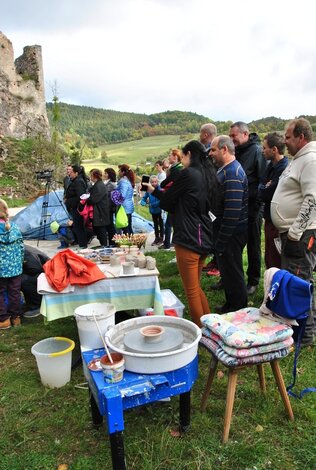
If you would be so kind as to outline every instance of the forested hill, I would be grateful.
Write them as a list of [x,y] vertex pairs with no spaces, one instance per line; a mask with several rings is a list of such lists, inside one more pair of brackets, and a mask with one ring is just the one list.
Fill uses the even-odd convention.
[[[87,145],[92,147],[109,143],[113,143],[139,139],[150,136],[173,134],[178,135],[193,134],[198,132],[202,124],[214,121],[220,134],[228,132],[231,121],[216,121],[210,118],[190,112],[174,111],[168,111],[150,115],[107,110],[84,106],[80,106],[63,103],[58,103],[58,121],[53,122],[53,103],[48,103],[46,108],[52,129],[55,125],[62,136],[67,139],[67,135],[72,136],[76,135],[86,141]],[[272,131],[283,130],[287,120],[274,117],[267,117],[249,123],[250,130],[260,134]],[[309,119],[316,132],[316,116],[303,116]]]
[[[59,132],[64,136],[68,133],[72,134],[76,134],[86,139],[88,144],[98,146],[103,144],[135,140],[151,136],[173,134],[178,135],[198,132],[202,124],[210,121],[207,117],[199,115],[195,113],[176,111],[168,111],[163,113],[148,115],[100,109],[91,107],[71,105],[63,103],[59,103],[60,120],[57,122]],[[51,126],[53,126],[53,103],[47,103],[47,111]]]

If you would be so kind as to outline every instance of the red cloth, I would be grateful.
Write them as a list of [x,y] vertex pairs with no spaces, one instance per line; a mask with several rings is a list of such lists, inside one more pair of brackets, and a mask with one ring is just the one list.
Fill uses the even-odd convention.
[[51,260],[47,261],[43,267],[47,280],[52,287],[59,292],[68,286],[68,284],[75,285],[82,285],[80,286],[91,284],[102,279],[106,279],[106,277],[96,265],[96,264],[78,255],[68,248],[56,254]]

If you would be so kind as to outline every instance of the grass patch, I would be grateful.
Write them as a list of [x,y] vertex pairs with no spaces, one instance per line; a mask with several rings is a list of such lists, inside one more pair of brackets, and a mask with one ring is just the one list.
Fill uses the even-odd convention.
[[[191,429],[182,439],[172,438],[168,430],[178,422],[178,399],[126,411],[124,438],[128,469],[147,470],[235,469],[242,470],[294,470],[298,469],[311,470],[316,468],[315,439],[316,427],[316,402],[313,393],[300,401],[291,398],[295,419],[294,424],[288,421],[270,369],[266,367],[267,393],[264,397],[260,392],[255,368],[250,368],[240,375],[237,390],[229,443],[225,446],[221,444],[227,381],[226,369],[222,368],[224,376],[214,380],[213,388],[205,414],[200,412],[200,402],[208,371],[210,355],[200,348],[199,353],[199,376],[192,393]],[[41,385],[35,359],[31,353],[32,344],[44,338],[54,336],[67,336],[76,342],[75,358],[79,353],[77,328],[73,317],[46,323],[40,317],[25,321],[21,327],[0,332],[0,418],[1,422],[0,439],[0,470],[52,470],[62,463],[69,464],[69,470],[100,470],[107,467],[111,469],[111,457],[106,427],[96,431],[91,428],[87,391],[77,387],[85,381],[81,367],[73,369],[71,383],[57,390],[46,389]],[[160,273],[160,287],[171,289],[185,306],[185,317],[188,318],[188,309],[176,263],[170,262],[175,256],[174,252],[159,252],[154,253]],[[300,389],[307,386],[315,386],[315,348],[304,348],[299,359],[298,385]],[[209,289],[210,283],[216,281],[203,274],[202,284],[212,306],[224,302],[223,292],[214,292]],[[280,361],[286,385],[291,379],[293,359],[293,355]],[[256,305],[260,305],[263,291],[261,286],[252,301]],[[263,428],[262,432],[257,430],[258,424]]]

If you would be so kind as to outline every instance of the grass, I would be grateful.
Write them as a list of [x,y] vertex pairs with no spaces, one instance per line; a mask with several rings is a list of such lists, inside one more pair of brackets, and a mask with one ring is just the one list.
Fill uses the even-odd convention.
[[[250,368],[240,375],[237,390],[229,443],[225,445],[220,444],[226,395],[227,377],[225,368],[220,369],[225,373],[215,378],[209,402],[205,414],[200,412],[199,406],[208,371],[209,355],[202,348],[199,352],[199,376],[192,393],[191,427],[188,433],[180,439],[173,438],[169,431],[178,422],[178,401],[175,397],[169,402],[129,410],[124,414],[125,422],[124,440],[128,469],[147,470],[189,470],[193,469],[254,470],[272,469],[277,470],[312,470],[316,468],[315,438],[316,428],[316,403],[314,394],[306,395],[302,401],[291,399],[295,418],[294,423],[287,420],[282,402],[275,386],[271,371],[266,367],[268,393],[264,397],[259,391],[256,373]],[[32,344],[44,338],[54,336],[64,336],[74,339],[77,345],[74,356],[78,354],[78,337],[76,323],[72,317],[43,324],[43,319],[39,318],[25,321],[20,328],[0,332],[0,470],[54,470],[61,464],[67,464],[70,470],[100,470],[111,466],[110,449],[105,426],[97,431],[92,429],[88,404],[88,392],[80,386],[85,381],[81,367],[73,369],[71,383],[59,389],[49,390],[41,385],[35,359],[30,352]],[[169,288],[187,306],[176,264],[170,261],[174,258],[174,252],[154,252],[161,275],[160,280],[161,288]],[[299,359],[298,385],[300,389],[309,386],[315,386],[315,372],[316,348],[304,348]],[[223,302],[223,293],[210,291],[209,286],[214,280],[203,274],[202,284],[212,306]],[[286,384],[290,383],[293,360],[293,355],[280,361]],[[263,291],[261,287],[252,300],[255,305],[260,305]],[[185,308],[185,317],[189,317]]]
[[[172,148],[176,148],[183,143],[180,139],[180,136],[172,135],[166,135],[162,136],[148,137],[139,140],[114,144],[108,144],[97,148],[101,152],[105,150],[107,154],[108,162],[104,163],[99,159],[83,161],[86,171],[88,171],[95,167],[102,169],[110,166],[117,170],[117,165],[125,163],[129,164],[133,169],[140,165],[143,167],[147,161],[154,162],[154,160],[158,159]],[[149,167],[150,168],[154,167],[152,162]]]

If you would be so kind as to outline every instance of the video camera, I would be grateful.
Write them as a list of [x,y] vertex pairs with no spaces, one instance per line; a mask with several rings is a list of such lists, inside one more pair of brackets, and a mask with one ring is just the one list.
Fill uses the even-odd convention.
[[53,170],[49,170],[47,169],[45,170],[37,171],[35,172],[37,181],[38,180],[42,180],[51,181],[53,173]]

